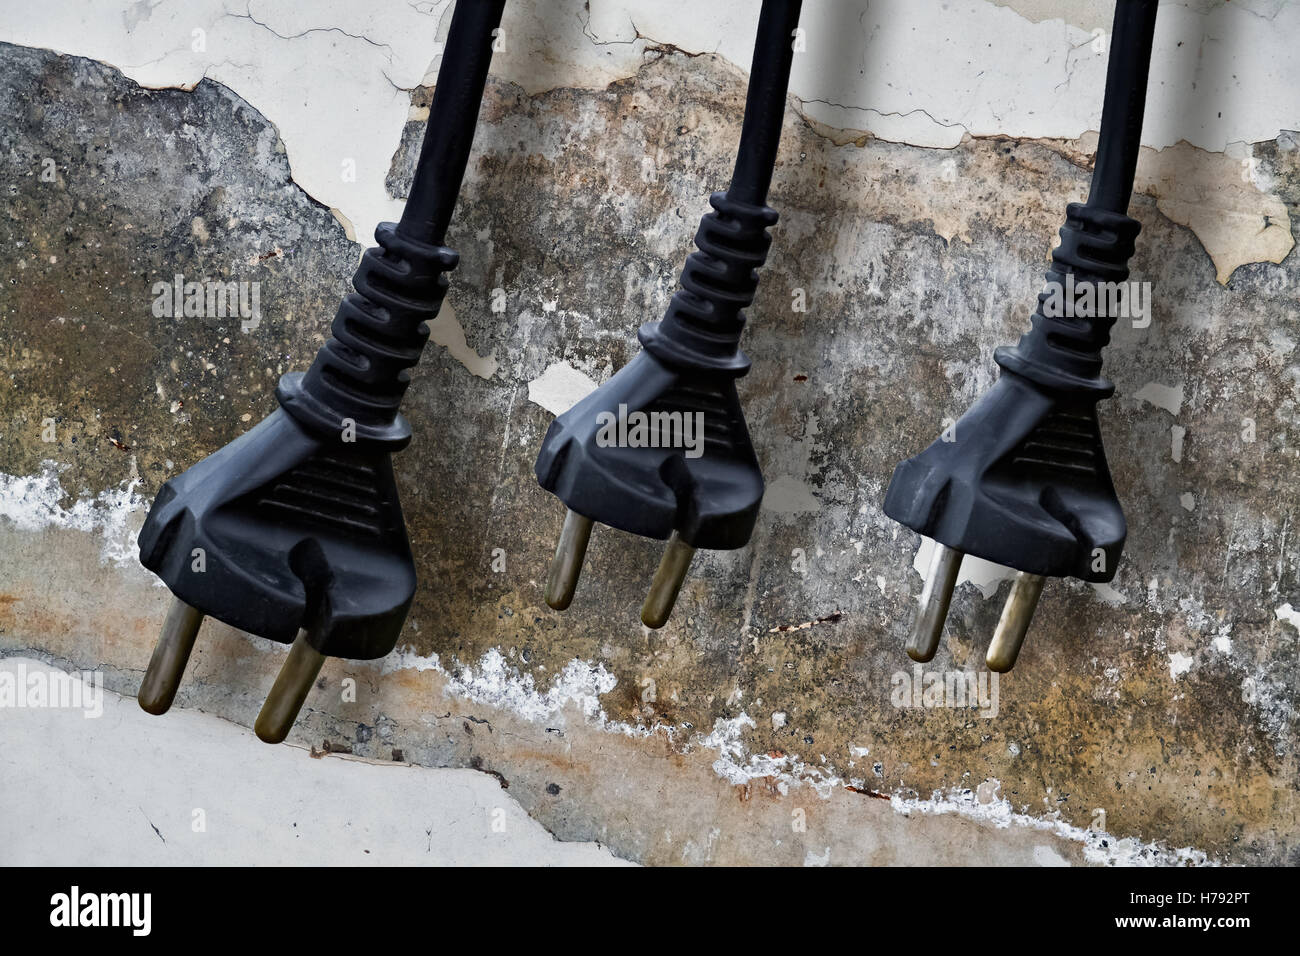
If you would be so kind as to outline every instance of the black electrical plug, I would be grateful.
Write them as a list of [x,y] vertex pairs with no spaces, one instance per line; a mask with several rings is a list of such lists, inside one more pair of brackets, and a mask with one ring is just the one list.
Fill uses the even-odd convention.
[[1117,0],[1098,151],[1088,202],[1070,205],[1030,330],[1015,347],[997,349],[994,359],[1003,370],[997,382],[934,445],[896,467],[884,504],[885,514],[936,542],[907,653],[923,663],[935,655],[963,556],[968,553],[1018,570],[985,659],[990,670],[1005,672],[1014,665],[1047,577],[1073,577],[1100,584],[1114,578],[1127,529],[1105,458],[1096,405],[1115,390],[1101,374],[1102,354],[1116,317],[1114,290],[1129,277],[1128,265],[1141,224],[1127,217],[1139,147],[1158,0]]
[[390,458],[410,442],[411,430],[398,408],[429,334],[426,323],[437,315],[458,257],[443,241],[467,163],[504,0],[462,0],[455,7],[414,181],[400,223],[381,223],[376,232],[378,247],[367,250],[333,322],[331,337],[306,373],[285,374],[275,392],[280,407],[253,429],[161,487],[139,536],[141,563],[163,579],[175,597],[137,697],[144,710],[159,715],[170,708],[205,614],[239,629],[293,646],[254,725],[260,739],[273,744],[285,739],[327,656],[369,660],[387,655],[396,644],[415,592],[416,577]]
[[750,539],[765,487],[736,392],[736,382],[751,366],[738,344],[745,320],[742,310],[752,303],[777,214],[765,204],[779,143],[800,2],[764,0],[761,9],[737,161],[729,189],[711,196],[712,211],[703,218],[675,294],[662,321],[645,323],[637,334],[644,350],[606,383],[556,419],[547,432],[534,469],[540,485],[563,501],[568,510],[543,596],[551,607],[564,611],[573,597],[594,522],[669,542],[640,615],[645,626],[660,628],[669,617],[696,549],[739,549]]

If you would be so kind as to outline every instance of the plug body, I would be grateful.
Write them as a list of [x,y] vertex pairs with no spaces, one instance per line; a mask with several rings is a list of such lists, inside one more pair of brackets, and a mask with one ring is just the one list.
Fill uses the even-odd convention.
[[1114,578],[1126,534],[1126,524],[1106,462],[1096,404],[1113,393],[1114,385],[1100,375],[1103,351],[1115,319],[1117,291],[1125,281],[1140,224],[1125,215],[1079,203],[1070,204],[1030,329],[1015,347],[997,349],[994,359],[1003,370],[997,382],[937,442],[896,467],[883,506],[888,516],[939,543],[908,652],[917,660],[929,660],[935,651],[962,554],[970,554],[1019,570],[1012,596],[989,657],[990,666],[1007,670],[1013,662],[1046,576],[1071,577],[1102,583]]
[[203,616],[293,647],[254,729],[267,742],[283,741],[327,656],[366,660],[384,656],[394,648],[413,599],[416,577],[390,457],[410,441],[410,426],[397,410],[428,335],[427,320],[436,316],[457,258],[453,250],[409,239],[390,222],[377,228],[378,246],[367,250],[332,326],[332,336],[307,372],[285,374],[275,392],[280,407],[251,430],[161,487],[139,536],[141,563],[164,581],[176,599],[138,697],[143,708],[161,714],[171,706]]
[[670,542],[642,612],[642,621],[652,628],[665,624],[695,549],[742,548],[752,534],[765,486],[736,392],[736,382],[751,366],[738,344],[746,320],[742,310],[752,303],[777,214],[767,206],[744,203],[720,191],[709,199],[714,210],[704,216],[695,239],[697,250],[687,259],[679,285],[662,321],[643,324],[638,336],[644,350],[610,380],[551,422],[534,467],[540,485],[561,499],[569,510],[545,596],[550,605],[563,610],[572,599],[591,527],[595,523]]
[[393,648],[414,594],[415,574],[388,451],[376,448],[352,450],[336,436],[315,435],[281,408],[239,438],[165,484],[158,494],[139,537],[141,564],[158,575],[179,600],[233,627],[283,643],[291,643],[301,629],[309,631],[311,644],[324,655],[364,659],[382,657]]

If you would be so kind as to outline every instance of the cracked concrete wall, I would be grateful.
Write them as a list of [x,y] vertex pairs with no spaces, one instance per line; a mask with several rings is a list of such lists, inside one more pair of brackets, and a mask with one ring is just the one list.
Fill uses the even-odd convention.
[[[740,390],[769,489],[754,540],[740,552],[700,554],[670,625],[649,633],[636,616],[661,546],[610,531],[597,532],[575,606],[558,616],[541,603],[540,585],[563,511],[532,479],[532,460],[551,416],[635,355],[634,329],[665,308],[709,191],[725,184],[737,138],[753,12],[737,1],[682,18],[678,3],[527,3],[512,3],[451,240],[463,259],[405,405],[419,440],[395,460],[421,583],[401,653],[376,664],[330,661],[293,738],[380,759],[491,771],[547,830],[643,862],[1296,862],[1296,686],[1300,619],[1295,546],[1298,275],[1291,224],[1300,203],[1300,9],[1281,2],[1163,4],[1134,214],[1143,224],[1133,277],[1153,284],[1151,323],[1118,325],[1106,362],[1118,394],[1101,409],[1107,449],[1131,528],[1123,566],[1111,587],[1052,583],[1017,671],[999,681],[996,710],[895,707],[925,544],[883,517],[879,506],[894,462],[916,451],[994,380],[993,350],[1024,330],[1066,202],[1084,198],[1095,140],[1109,2],[810,4],[771,201],[782,214],[744,344],[755,365]],[[8,170],[0,279],[0,650],[103,673],[110,690],[134,693],[168,597],[133,560],[133,537],[156,488],[266,415],[279,374],[310,362],[374,222],[398,212],[422,132],[449,5],[144,2],[5,18],[0,51],[0,145]],[[249,725],[283,649],[208,621],[178,703]],[[977,666],[1005,595],[1004,570],[969,561],[934,672]],[[259,283],[262,322],[155,317],[153,285],[175,275]]]

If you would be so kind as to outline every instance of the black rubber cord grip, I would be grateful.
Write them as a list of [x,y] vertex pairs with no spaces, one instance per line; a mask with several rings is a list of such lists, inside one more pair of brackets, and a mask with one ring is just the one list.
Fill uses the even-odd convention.
[[341,303],[332,326],[332,335],[306,373],[290,373],[282,378],[276,394],[282,406],[308,429],[325,434],[337,434],[352,422],[358,442],[399,450],[410,441],[410,426],[397,412],[410,379],[410,369],[418,362],[429,334],[426,323],[437,316],[448,285],[447,273],[457,266],[458,254],[445,246],[425,244],[399,235],[395,223],[382,223],[375,232],[379,246],[368,249],[353,280],[354,289]]
[[769,229],[777,223],[778,213],[766,206],[756,206],[731,200],[726,192],[715,192],[709,199],[714,212],[704,215],[694,240],[698,250],[687,258],[680,280],[680,290],[673,295],[663,321],[645,323],[637,335],[644,348],[666,363],[679,367],[742,376],[749,370],[750,362],[738,346],[745,322],[742,310],[752,304],[759,283],[758,270],[764,264],[771,241]]
[[[1097,283],[1121,284],[1129,278],[1128,262],[1135,250],[1135,240],[1142,226],[1128,216],[1075,202],[1067,207],[1066,223],[1060,230],[1060,244],[1052,253],[1052,266],[1046,274],[1047,288],[1038,296],[1038,306],[1031,320],[1031,328],[1014,347],[998,348],[994,360],[1003,368],[1048,389],[1100,399],[1113,394],[1114,385],[1100,375],[1103,349],[1108,343],[1115,318],[1096,295]],[[1073,288],[1072,301],[1066,302],[1066,290]]]

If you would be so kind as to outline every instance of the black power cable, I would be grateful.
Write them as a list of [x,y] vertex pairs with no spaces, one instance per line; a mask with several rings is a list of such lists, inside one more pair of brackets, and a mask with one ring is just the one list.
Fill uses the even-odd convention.
[[1115,213],[1126,214],[1130,200],[1139,153],[1157,10],[1156,0],[1133,2],[1118,0],[1111,38],[1099,140],[1088,204]]
[[475,0],[456,4],[430,109],[429,129],[423,141],[415,176],[397,231],[413,241],[436,245],[443,243],[470,154],[480,106],[493,52],[492,37],[500,22],[506,0]]
[[741,136],[732,178],[727,194],[734,201],[759,206],[765,204],[780,143],[789,78],[794,54],[793,36],[798,26],[801,2],[762,4],[751,65]]
[[952,431],[918,455],[897,465],[883,508],[891,518],[936,541],[918,618],[906,650],[916,661],[929,661],[936,651],[963,556],[968,553],[1018,570],[986,658],[989,668],[1002,672],[1013,667],[1047,576],[1072,577],[1102,584],[1115,576],[1127,529],[1105,458],[1096,406],[1115,391],[1113,384],[1101,376],[1102,354],[1115,320],[1110,292],[1126,281],[1140,224],[1126,215],[1137,161],[1158,0],[1118,0],[1111,42],[1099,146],[1088,203],[1070,204],[1030,329],[1015,346],[994,352],[1002,373],[995,385],[960,418]]
[[285,374],[275,392],[281,407],[251,430],[161,487],[139,536],[141,563],[164,581],[175,597],[137,698],[144,710],[161,715],[171,706],[204,616],[293,647],[254,726],[259,738],[274,743],[286,737],[327,655],[365,660],[382,657],[394,647],[414,596],[416,577],[390,458],[411,440],[410,426],[397,410],[429,333],[426,323],[439,311],[458,254],[442,245],[469,156],[497,29],[506,0],[459,0],[454,11],[411,195],[399,224],[383,223],[375,230],[378,247],[367,250],[332,326],[332,336],[307,372]]
[[667,620],[696,549],[735,549],[749,541],[765,488],[734,385],[751,364],[739,347],[745,308],[752,303],[777,214],[765,204],[779,143],[800,4],[797,0],[763,0],[736,165],[730,190],[711,195],[712,212],[703,217],[676,292],[662,321],[644,324],[638,334],[644,350],[605,384],[553,421],[534,466],[540,486],[562,499],[568,510],[544,595],[550,606],[562,610],[571,603],[594,522],[669,542],[641,613],[643,623],[658,628]]

